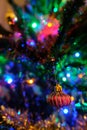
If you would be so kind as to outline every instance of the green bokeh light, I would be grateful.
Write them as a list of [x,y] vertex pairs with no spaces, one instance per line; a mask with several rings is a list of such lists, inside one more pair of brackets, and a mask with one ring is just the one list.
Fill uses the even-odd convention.
[[59,120],[56,116],[56,120],[55,120],[57,124],[59,121]]
[[59,11],[58,10],[58,8],[56,7],[52,10],[55,12]]
[[1,54],[0,59],[0,63],[4,63],[2,64],[6,63],[7,59],[3,56]]
[[75,45],[78,43],[76,42],[72,43]]
[[67,79],[66,78],[66,77],[63,77],[62,79],[65,83]]
[[32,24],[32,28],[36,28],[37,27],[37,23],[35,22],[33,23]]

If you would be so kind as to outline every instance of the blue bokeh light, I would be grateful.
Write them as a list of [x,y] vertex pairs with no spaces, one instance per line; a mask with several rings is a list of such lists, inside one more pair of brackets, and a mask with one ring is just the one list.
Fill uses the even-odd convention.
[[63,110],[64,114],[68,114],[68,112],[69,112],[67,108],[66,108],[64,109]]
[[76,56],[77,58],[80,57],[80,53],[78,52],[76,52],[75,54],[75,58]]
[[12,79],[11,75],[8,74],[4,76],[5,80],[5,82],[8,82],[6,83],[11,84],[13,81],[13,77]]
[[35,42],[33,41],[31,41],[30,44],[30,46],[35,46]]
[[70,73],[68,73],[65,75],[69,78],[70,77]]
[[20,110],[16,113],[19,115],[21,114]]

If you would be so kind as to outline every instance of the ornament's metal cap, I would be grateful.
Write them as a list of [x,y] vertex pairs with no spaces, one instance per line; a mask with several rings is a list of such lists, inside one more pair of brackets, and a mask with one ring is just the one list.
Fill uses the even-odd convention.
[[61,86],[58,84],[56,84],[55,88],[55,92],[62,92],[62,86]]

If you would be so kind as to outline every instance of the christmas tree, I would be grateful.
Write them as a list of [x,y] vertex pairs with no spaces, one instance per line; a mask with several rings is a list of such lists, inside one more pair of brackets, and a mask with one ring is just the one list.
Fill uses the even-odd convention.
[[0,129],[3,130],[66,130],[86,130],[87,126],[87,43],[87,34],[86,30],[87,26],[87,4],[86,0],[41,0],[37,1],[33,0],[23,0],[19,1],[13,0],[5,0],[0,3],[1,8],[0,19]]

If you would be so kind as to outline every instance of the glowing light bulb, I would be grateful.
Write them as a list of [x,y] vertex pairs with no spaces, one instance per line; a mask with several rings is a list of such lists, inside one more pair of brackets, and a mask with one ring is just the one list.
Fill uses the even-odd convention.
[[13,78],[12,75],[7,74],[5,75],[4,76],[5,82],[8,82],[6,83],[11,84],[13,82]]
[[87,120],[87,116],[85,115],[84,114],[84,119]]
[[67,73],[66,76],[69,77],[70,77],[70,73]]
[[36,28],[37,27],[37,23],[33,22],[35,23],[32,23],[32,28]]
[[0,34],[0,38],[4,37],[2,36],[4,35]]
[[71,101],[74,101],[75,100],[73,96],[71,96]]
[[27,82],[27,83],[31,85],[33,84],[35,80],[33,79],[29,79],[25,81]]
[[52,27],[52,23],[50,22],[46,25],[48,25],[48,27]]
[[24,42],[22,45],[21,43],[21,47],[25,47],[25,46]]
[[58,10],[58,8],[56,7],[52,10],[55,12],[59,11]]
[[19,20],[18,19],[16,16],[14,19],[15,22]]
[[68,114],[68,109],[66,108],[63,110],[64,114]]
[[79,51],[78,53],[77,51],[75,54],[75,57],[79,57],[80,55]]
[[35,42],[33,41],[31,41],[30,44],[30,46],[35,46]]
[[82,73],[78,75],[79,78],[83,78],[84,74],[83,75]]
[[12,25],[12,22],[10,21],[7,23],[10,25]]
[[21,114],[20,110],[16,113],[19,115]]
[[13,82],[12,78],[10,77],[6,77],[5,81],[10,84]]
[[8,80],[9,85],[11,83],[12,83],[13,80],[10,78]]
[[63,77],[62,79],[65,83],[67,79],[66,78],[66,77]]

